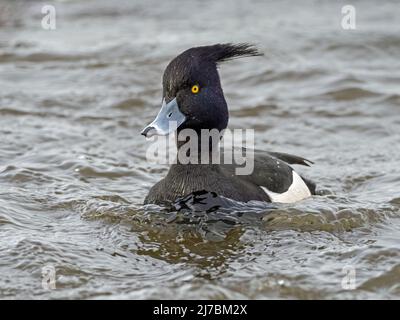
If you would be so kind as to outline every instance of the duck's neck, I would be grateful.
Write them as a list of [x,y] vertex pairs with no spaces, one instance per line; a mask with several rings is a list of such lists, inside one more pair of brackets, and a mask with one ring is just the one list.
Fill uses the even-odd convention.
[[223,135],[223,130],[221,131],[215,129],[211,130],[190,130],[185,132],[177,130],[176,141],[178,151],[177,160],[177,164],[189,164],[187,163],[196,164],[215,163],[216,159],[220,159],[220,141]]

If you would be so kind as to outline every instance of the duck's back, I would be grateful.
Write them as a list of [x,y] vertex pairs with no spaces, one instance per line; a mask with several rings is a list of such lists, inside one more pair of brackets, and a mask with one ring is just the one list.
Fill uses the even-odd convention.
[[315,194],[315,184],[301,177],[289,164],[295,164],[308,165],[307,160],[303,158],[287,154],[267,152],[256,150],[250,155],[246,154],[246,161],[253,161],[253,170],[248,175],[237,175],[237,169],[241,166],[234,164],[176,164],[172,165],[166,177],[152,187],[144,203],[150,203],[163,204],[173,202],[177,199],[193,192],[205,190],[235,200],[245,202],[252,200],[275,202],[293,202],[301,200]]

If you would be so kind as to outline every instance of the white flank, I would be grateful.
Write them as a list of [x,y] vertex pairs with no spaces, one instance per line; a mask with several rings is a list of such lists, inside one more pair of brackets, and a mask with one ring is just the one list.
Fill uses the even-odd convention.
[[292,172],[293,180],[291,185],[287,191],[283,193],[277,193],[270,191],[265,187],[261,186],[264,192],[268,195],[272,202],[287,203],[293,203],[302,200],[311,196],[311,192],[301,177],[293,170]]

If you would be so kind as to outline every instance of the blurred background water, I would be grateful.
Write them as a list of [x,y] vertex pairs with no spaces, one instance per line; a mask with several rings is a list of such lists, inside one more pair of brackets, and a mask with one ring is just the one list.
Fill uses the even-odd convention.
[[[361,298],[396,299],[400,297],[400,25],[400,4],[396,1],[350,1],[356,9],[356,30],[343,30],[341,8],[348,2],[334,1],[124,1],[86,0],[46,2],[0,0],[0,298],[71,299],[96,298],[194,298],[295,298]],[[255,128],[256,148],[297,154],[315,162],[312,169],[298,169],[317,183],[324,194],[293,205],[238,204],[230,211],[202,212],[168,212],[155,206],[142,207],[142,202],[150,187],[167,172],[168,166],[149,164],[145,158],[147,143],[139,132],[157,113],[161,97],[161,76],[168,61],[189,47],[219,42],[248,42],[257,44],[265,56],[234,61],[220,67],[222,81],[231,114],[230,128]],[[57,30],[44,30],[41,26],[43,4],[55,5]],[[42,268],[48,265],[55,267],[57,290],[42,289]],[[354,268],[356,274],[354,291],[341,286],[346,273],[343,268]]]

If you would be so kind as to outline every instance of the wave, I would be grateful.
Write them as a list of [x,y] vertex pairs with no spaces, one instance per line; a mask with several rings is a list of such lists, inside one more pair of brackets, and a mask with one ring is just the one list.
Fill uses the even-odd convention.
[[57,53],[51,53],[41,52],[25,54],[11,53],[4,52],[0,54],[0,63],[24,62],[44,63],[47,62],[73,62],[90,59],[92,57],[88,55],[65,54]]

